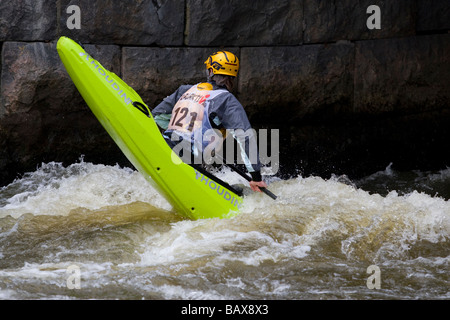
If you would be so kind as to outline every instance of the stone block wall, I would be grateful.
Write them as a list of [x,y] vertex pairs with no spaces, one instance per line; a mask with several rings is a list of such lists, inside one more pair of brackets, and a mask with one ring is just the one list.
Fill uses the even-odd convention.
[[[165,0],[106,1],[70,0],[16,0],[0,3],[0,46],[1,50],[0,103],[0,186],[22,173],[33,169],[42,162],[59,161],[71,164],[84,154],[86,161],[127,164],[126,160],[92,115],[66,73],[56,51],[56,41],[61,36],[68,36],[85,45],[87,51],[108,68],[118,74],[141,95],[150,106],[154,106],[181,84],[204,81],[204,61],[210,53],[223,48],[235,52],[240,58],[241,66],[235,94],[245,107],[254,128],[280,128],[281,173],[292,174],[297,168],[301,173],[326,176],[332,173],[359,176],[384,168],[391,162],[400,169],[439,169],[450,164],[447,142],[450,137],[450,33],[450,3],[446,0],[399,0],[395,1],[363,0],[320,1],[316,0],[273,1]],[[369,29],[367,8],[372,5],[380,7],[381,29]],[[73,18],[74,11],[67,10],[76,5],[80,10],[80,29],[68,29],[68,20]]]

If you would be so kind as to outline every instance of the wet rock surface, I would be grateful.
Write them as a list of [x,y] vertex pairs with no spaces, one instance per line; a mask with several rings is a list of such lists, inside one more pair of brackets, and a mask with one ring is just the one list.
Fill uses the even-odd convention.
[[[366,11],[372,1],[356,1],[325,2],[315,0],[247,3],[240,1],[161,1],[141,0],[130,4],[116,0],[100,2],[59,0],[55,1],[19,0],[0,4],[0,45],[1,49],[0,106],[0,185],[4,185],[23,172],[33,170],[43,162],[56,161],[73,164],[83,154],[86,161],[114,164],[130,165],[95,118],[77,91],[59,59],[56,49],[56,40],[63,34],[83,43],[87,51],[107,68],[118,74],[141,95],[149,105],[154,106],[180,85],[205,81],[204,61],[211,52],[224,48],[237,54],[240,58],[241,68],[234,93],[243,104],[254,128],[280,129],[280,173],[287,175],[295,173],[323,175],[346,174],[355,177],[382,170],[392,162],[394,167],[408,169],[440,169],[449,165],[450,84],[450,39],[448,19],[449,1],[378,1],[381,12],[381,29],[369,30],[365,24],[370,15]],[[69,29],[66,23],[71,14],[67,9],[70,5],[78,5],[81,15],[81,29]]]

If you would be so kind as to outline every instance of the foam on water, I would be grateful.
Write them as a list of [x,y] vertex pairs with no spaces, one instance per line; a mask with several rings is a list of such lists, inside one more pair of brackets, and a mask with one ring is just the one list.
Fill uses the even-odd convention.
[[[65,168],[61,163],[52,162],[41,166],[35,172],[27,173],[24,177],[1,189],[0,196],[4,204],[0,209],[0,217],[10,215],[16,218],[26,213],[30,213],[34,215],[67,215],[72,209],[83,208],[94,210],[107,206],[116,206],[138,201],[148,202],[165,210],[171,210],[171,206],[137,171],[117,166],[96,165],[82,161]],[[8,197],[8,193],[13,195]]]
[[[84,289],[80,298],[126,298],[120,295],[127,291],[128,298],[201,299],[279,298],[288,299],[325,297],[336,298],[368,297],[383,298],[423,297],[449,297],[445,279],[449,269],[450,202],[443,198],[416,191],[406,193],[392,190],[384,195],[362,190],[342,176],[326,180],[318,177],[298,177],[287,180],[271,179],[269,187],[279,198],[275,201],[261,193],[252,193],[245,197],[242,213],[230,219],[185,220],[170,212],[171,207],[136,171],[116,166],[93,165],[82,161],[67,167],[54,163],[45,164],[0,190],[0,280],[13,279],[15,285],[0,288],[0,298],[51,298],[72,296],[65,288],[66,268],[74,263],[82,268]],[[366,268],[372,264],[378,264],[391,278],[383,283],[387,288],[380,294],[365,288]],[[228,170],[221,170],[218,175],[231,183],[243,183],[242,179]],[[48,293],[35,292],[37,283],[46,286]],[[444,173],[433,176],[442,181]],[[387,170],[384,174],[394,175]]]

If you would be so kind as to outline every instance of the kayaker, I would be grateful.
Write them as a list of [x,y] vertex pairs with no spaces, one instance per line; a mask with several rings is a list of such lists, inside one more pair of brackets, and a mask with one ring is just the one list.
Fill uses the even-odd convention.
[[[243,106],[231,92],[239,70],[239,61],[237,56],[227,51],[218,51],[209,56],[205,62],[206,68],[207,82],[191,85],[182,85],[174,92],[153,109],[152,113],[156,122],[164,131],[163,136],[173,149],[181,140],[188,141],[193,153],[197,155],[207,148],[213,141],[222,143],[223,139],[216,137],[212,139],[203,139],[208,134],[218,128],[225,129],[227,133],[231,133],[238,142],[244,163],[252,178],[250,184],[251,190],[261,192],[260,187],[266,188],[267,184],[262,179],[260,171],[261,166],[257,149],[255,136]],[[196,143],[201,140],[200,144]]]

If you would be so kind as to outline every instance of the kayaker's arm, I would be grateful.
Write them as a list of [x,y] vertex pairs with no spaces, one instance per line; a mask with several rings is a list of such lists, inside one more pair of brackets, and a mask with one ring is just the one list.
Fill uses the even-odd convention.
[[154,116],[154,119],[156,123],[160,128],[164,130],[164,131],[168,129],[168,126],[171,118],[171,114],[167,114],[163,113]]
[[218,97],[224,101],[218,101],[218,106],[226,106],[223,108],[218,108],[217,113],[221,120],[221,124],[231,133],[238,143],[240,151],[241,157],[248,171],[252,178],[250,184],[253,191],[261,191],[259,187],[267,188],[266,183],[262,179],[260,171],[261,170],[261,166],[255,133],[251,126],[243,107],[233,94]]
[[[267,184],[263,181],[260,170],[261,168],[261,164],[259,158],[256,142],[256,138],[252,129],[246,131],[240,130],[232,130],[232,134],[237,141],[239,145],[241,152],[241,156],[248,171],[251,176],[250,186],[253,191],[257,191],[261,192],[260,187],[267,188]],[[254,148],[253,151],[249,149]]]

